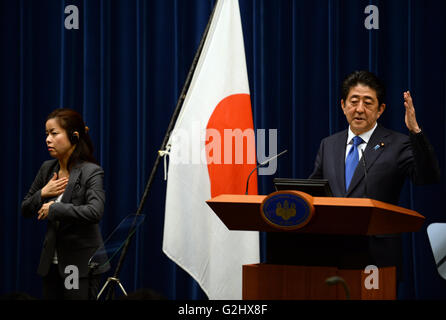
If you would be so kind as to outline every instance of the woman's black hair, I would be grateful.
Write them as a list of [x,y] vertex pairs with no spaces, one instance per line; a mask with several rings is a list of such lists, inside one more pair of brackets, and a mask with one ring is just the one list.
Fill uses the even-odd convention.
[[[56,119],[61,127],[65,130],[68,137],[72,145],[76,146],[70,157],[67,164],[68,170],[71,170],[72,166],[78,163],[85,161],[98,164],[93,155],[93,145],[90,137],[88,133],[88,127],[86,127],[82,116],[75,110],[64,108],[60,108],[53,111],[48,115],[47,120]],[[76,131],[78,135],[75,134]]]

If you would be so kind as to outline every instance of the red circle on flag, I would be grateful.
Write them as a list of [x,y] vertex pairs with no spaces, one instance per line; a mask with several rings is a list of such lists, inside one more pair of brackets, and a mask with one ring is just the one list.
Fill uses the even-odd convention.
[[[250,98],[249,94],[234,94],[222,99],[213,112],[207,124],[206,139],[206,156],[211,188],[211,196],[214,197],[221,194],[244,194],[249,173],[255,168],[256,164],[255,131],[254,133]],[[249,186],[249,194],[257,194],[257,175],[253,174],[250,179]]]

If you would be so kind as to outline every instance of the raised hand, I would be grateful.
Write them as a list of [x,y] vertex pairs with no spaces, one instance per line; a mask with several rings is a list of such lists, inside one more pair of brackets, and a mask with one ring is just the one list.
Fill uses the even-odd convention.
[[405,122],[407,127],[410,131],[414,133],[418,133],[422,131],[418,125],[416,118],[415,111],[412,98],[409,91],[407,91],[403,93],[404,99],[404,105],[406,110],[405,115]]
[[55,172],[54,174],[50,181],[42,188],[41,193],[41,197],[44,198],[52,197],[57,196],[63,193],[68,182],[68,178],[67,177],[59,179],[57,179],[57,175]]

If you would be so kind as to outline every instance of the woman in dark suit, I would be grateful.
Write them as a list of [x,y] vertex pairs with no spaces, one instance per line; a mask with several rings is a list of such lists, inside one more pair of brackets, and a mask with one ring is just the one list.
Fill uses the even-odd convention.
[[80,114],[74,110],[66,109],[56,109],[47,117],[46,126],[46,142],[49,154],[56,159],[45,161],[42,165],[29,191],[22,202],[22,213],[24,217],[40,220],[47,220],[47,229],[37,273],[43,277],[43,295],[45,299],[94,299],[98,292],[100,281],[100,274],[108,270],[110,265],[102,265],[89,274],[88,262],[97,249],[104,244],[98,225],[104,212],[105,193],[103,189],[103,170],[96,162],[93,156],[93,146],[86,127]]

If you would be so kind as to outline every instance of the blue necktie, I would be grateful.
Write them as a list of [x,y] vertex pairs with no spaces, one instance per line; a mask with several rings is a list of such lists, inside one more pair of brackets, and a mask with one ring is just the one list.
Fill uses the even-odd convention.
[[348,190],[349,186],[359,160],[358,146],[363,142],[362,138],[356,135],[353,139],[353,145],[350,149],[346,159],[345,168],[345,181],[346,191]]

